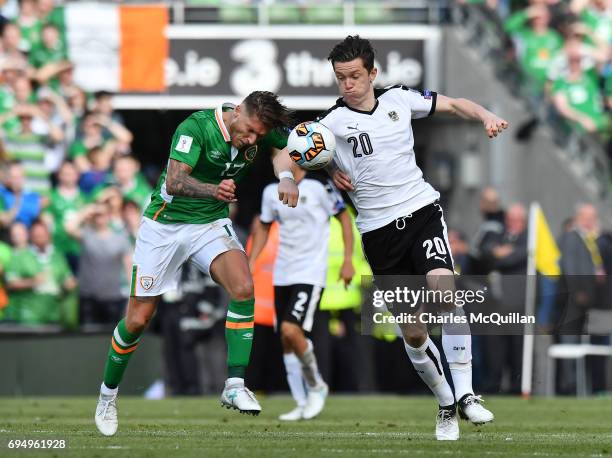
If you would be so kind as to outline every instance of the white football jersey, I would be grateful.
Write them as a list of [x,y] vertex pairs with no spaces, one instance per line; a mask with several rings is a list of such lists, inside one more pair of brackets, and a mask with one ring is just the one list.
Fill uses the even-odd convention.
[[350,108],[341,99],[327,112],[320,117],[319,121],[330,129],[336,137],[336,152],[334,160],[339,169],[348,174],[355,189],[349,195],[358,211],[356,225],[361,233],[375,230],[388,224],[395,219],[409,214],[437,200],[440,194],[424,180],[422,172],[417,165],[413,148],[414,144],[411,120],[432,115],[435,111],[437,93],[428,91],[420,92],[398,85],[383,89],[375,89],[376,104],[370,112]]
[[325,287],[326,281],[329,229],[329,218],[345,209],[345,204],[340,194],[330,181],[324,183],[315,179],[306,178],[299,182],[299,201],[297,207],[291,208],[283,204],[278,198],[278,183],[270,184],[264,189],[260,219],[263,223],[279,222],[279,248],[274,266],[273,281],[275,286],[285,286],[297,284],[306,284]]

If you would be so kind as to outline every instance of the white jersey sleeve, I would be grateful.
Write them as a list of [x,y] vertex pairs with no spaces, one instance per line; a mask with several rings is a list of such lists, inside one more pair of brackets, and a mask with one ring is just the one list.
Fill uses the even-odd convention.
[[265,224],[272,223],[276,219],[275,202],[276,204],[275,195],[278,185],[275,183],[271,183],[263,190],[261,209],[260,220]]
[[404,100],[408,103],[411,111],[411,118],[416,119],[434,115],[437,97],[437,93],[426,90],[422,92],[402,86],[403,91],[399,92]]

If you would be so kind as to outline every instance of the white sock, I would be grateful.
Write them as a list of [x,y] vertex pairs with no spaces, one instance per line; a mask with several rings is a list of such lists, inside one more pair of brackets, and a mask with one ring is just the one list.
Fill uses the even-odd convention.
[[244,386],[244,379],[239,377],[231,377],[226,380],[225,385],[226,387],[231,386]]
[[[472,357],[471,346],[471,336],[469,333],[469,325],[465,324],[458,325],[442,326],[442,345],[449,367],[453,381],[455,392],[455,397],[458,401],[466,394],[473,394],[472,381],[472,368],[471,361]],[[454,315],[464,315],[463,308],[457,308]]]
[[113,389],[109,388],[102,382],[100,389],[100,394],[106,397],[112,396],[116,396],[118,393],[118,386]]
[[426,342],[418,348],[411,347],[404,341],[406,351],[414,367],[422,379],[432,391],[436,397],[440,406],[445,406],[454,405],[455,401],[452,390],[445,378],[442,367],[439,352],[435,345],[428,336]]
[[298,406],[302,407],[306,405],[307,394],[302,373],[302,369],[300,361],[294,353],[287,353],[283,355],[283,359],[286,371],[288,384],[292,395]]
[[313,349],[313,345],[310,339],[306,339],[308,345],[307,349],[301,357],[296,355],[299,360],[300,360],[302,368],[302,374],[308,386],[313,388],[321,386],[324,382],[320,373],[319,372],[315,355]]

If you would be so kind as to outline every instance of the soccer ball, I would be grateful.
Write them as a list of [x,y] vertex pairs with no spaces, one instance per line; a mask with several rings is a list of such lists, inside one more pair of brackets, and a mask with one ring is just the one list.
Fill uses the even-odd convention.
[[320,123],[312,121],[299,123],[291,132],[288,138],[287,146],[291,159],[301,167],[307,170],[315,170],[323,168],[330,163],[334,155],[336,144],[334,134],[327,127]]

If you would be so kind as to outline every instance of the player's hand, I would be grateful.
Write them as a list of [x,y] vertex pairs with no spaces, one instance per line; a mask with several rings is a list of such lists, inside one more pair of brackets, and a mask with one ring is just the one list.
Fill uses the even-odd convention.
[[214,196],[215,199],[228,203],[238,201],[235,197],[236,186],[233,179],[225,179],[220,182],[215,191]]
[[352,261],[348,260],[349,261],[344,261],[341,267],[339,275],[339,280],[343,280],[345,288],[347,290],[355,274],[355,270]]
[[334,183],[339,190],[346,191],[354,191],[354,187],[352,184],[348,175],[340,170],[336,170],[334,173],[332,178]]
[[483,123],[486,131],[489,138],[497,137],[497,135],[502,133],[503,130],[507,129],[509,123],[505,120],[501,118],[496,116],[492,116],[492,117],[485,119]]
[[299,190],[297,185],[293,179],[289,178],[282,178],[278,186],[278,193],[279,199],[284,204],[292,208],[297,206],[299,195]]

